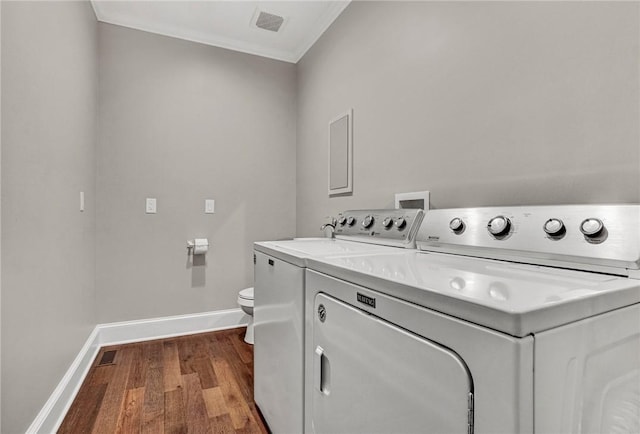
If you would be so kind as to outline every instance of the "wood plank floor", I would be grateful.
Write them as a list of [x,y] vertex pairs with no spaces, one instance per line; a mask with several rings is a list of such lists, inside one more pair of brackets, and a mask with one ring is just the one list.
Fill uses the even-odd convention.
[[[253,400],[253,348],[243,341],[244,328],[236,329],[102,348],[57,433],[265,433],[269,432]],[[116,350],[112,364],[108,359]]]

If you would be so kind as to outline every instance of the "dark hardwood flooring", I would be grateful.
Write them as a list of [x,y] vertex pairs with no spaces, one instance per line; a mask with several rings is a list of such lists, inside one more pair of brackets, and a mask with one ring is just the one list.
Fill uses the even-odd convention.
[[[57,433],[269,433],[267,428],[253,400],[253,348],[243,341],[244,328],[101,348],[92,366],[61,426]],[[111,364],[108,359],[114,349],[116,353]]]

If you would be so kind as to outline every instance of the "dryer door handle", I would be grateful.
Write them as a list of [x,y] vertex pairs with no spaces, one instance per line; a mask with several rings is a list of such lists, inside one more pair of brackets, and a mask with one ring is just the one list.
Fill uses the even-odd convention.
[[324,352],[324,348],[317,346],[314,353],[314,383],[316,390],[325,395],[329,395],[329,391],[330,369],[329,361]]

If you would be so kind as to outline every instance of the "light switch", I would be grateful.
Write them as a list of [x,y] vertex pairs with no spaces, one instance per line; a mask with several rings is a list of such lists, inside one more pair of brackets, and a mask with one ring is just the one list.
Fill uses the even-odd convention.
[[215,200],[211,199],[207,199],[206,201],[205,199],[205,213],[207,214],[211,214],[215,212]]
[[157,205],[156,198],[147,198],[146,201],[146,213],[149,214],[155,214],[157,209]]
[[82,191],[80,191],[80,212],[84,212],[85,208],[85,203],[84,192]]

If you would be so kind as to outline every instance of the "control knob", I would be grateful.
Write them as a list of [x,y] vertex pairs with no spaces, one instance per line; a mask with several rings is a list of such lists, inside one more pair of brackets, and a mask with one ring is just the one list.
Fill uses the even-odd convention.
[[580,230],[586,237],[590,238],[594,238],[601,234],[604,228],[604,226],[601,220],[596,218],[588,218],[583,221],[580,226]]
[[406,225],[406,219],[403,217],[397,217],[394,222],[395,226],[399,229],[403,229]]
[[555,218],[551,218],[544,223],[543,228],[544,232],[551,236],[557,236],[562,235],[565,231],[565,227],[563,222],[559,219]]
[[347,225],[349,226],[353,226],[356,222],[356,221],[355,217],[351,216],[350,215],[347,219]]
[[365,229],[371,227],[374,221],[374,217],[370,215],[367,215],[364,219],[362,223],[362,225]]
[[508,234],[511,226],[510,220],[504,216],[500,215],[491,219],[488,223],[487,228],[490,233],[495,236],[500,236]]
[[393,219],[390,217],[386,217],[383,221],[382,223],[383,227],[387,228],[388,230],[393,224]]
[[449,226],[450,228],[453,232],[458,233],[462,232],[465,226],[464,222],[461,218],[455,217],[457,218],[454,218],[450,221]]
[[338,224],[339,222],[340,226],[344,226],[346,224],[347,220],[348,219],[344,216],[342,216],[338,219]]

